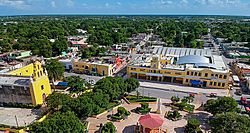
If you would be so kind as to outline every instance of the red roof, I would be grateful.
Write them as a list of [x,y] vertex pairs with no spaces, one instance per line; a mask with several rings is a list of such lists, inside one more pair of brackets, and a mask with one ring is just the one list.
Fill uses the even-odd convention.
[[242,69],[242,73],[250,73],[250,69]]
[[162,127],[162,125],[164,121],[157,115],[148,114],[148,115],[141,116],[139,119],[139,121],[140,125],[141,125],[146,128],[154,129],[155,128],[159,128],[161,125]]

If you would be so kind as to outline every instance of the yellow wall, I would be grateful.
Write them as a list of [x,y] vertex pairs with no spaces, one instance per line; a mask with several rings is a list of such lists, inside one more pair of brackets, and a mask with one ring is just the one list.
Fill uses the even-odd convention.
[[33,64],[29,64],[29,65],[23,67],[10,72],[8,73],[12,75],[25,76],[31,76],[33,73],[34,67],[33,69]]
[[[145,76],[147,77],[146,78],[146,79],[150,80],[150,76],[146,76],[147,75],[145,74],[148,73],[162,74],[163,77],[173,77],[180,80],[181,78],[182,80],[182,84],[189,85],[191,79],[192,80],[200,80],[201,82],[206,81],[206,87],[208,88],[227,89],[228,89],[229,85],[229,72],[224,73],[216,72],[213,71],[209,69],[195,70],[186,69],[182,71],[183,70],[165,69],[155,69],[142,67],[138,67],[128,66],[127,71],[128,77],[140,78],[140,76]],[[164,79],[159,77],[158,80],[160,81],[164,81],[162,80]],[[131,73],[137,73],[137,75],[133,74]]]
[[32,103],[35,105],[40,104],[42,104],[44,100],[43,95],[49,96],[47,95],[51,94],[51,89],[48,77],[46,73],[44,73],[43,67],[39,61],[35,61],[34,63],[28,65],[16,70],[9,72],[9,74],[16,75],[20,75],[20,72],[22,76],[31,76],[32,83],[30,87],[31,89],[30,91],[32,99]]
[[[99,75],[106,76],[112,76],[112,75],[114,71],[112,69],[112,65],[97,64],[81,61],[73,61],[73,70],[76,72],[80,73],[84,73],[84,71],[92,72],[93,68],[96,68],[97,70],[98,75]],[[103,75],[103,71],[104,71],[104,75]]]

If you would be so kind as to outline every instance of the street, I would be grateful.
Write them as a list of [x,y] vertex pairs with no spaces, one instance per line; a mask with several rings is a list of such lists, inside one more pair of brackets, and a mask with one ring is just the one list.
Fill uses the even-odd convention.
[[80,74],[72,73],[65,72],[64,75],[65,77],[74,76],[80,76],[80,78],[81,78],[88,82],[92,84],[94,84],[99,80],[103,78],[104,77],[98,76],[93,76],[84,74]]
[[[156,89],[152,88],[140,87],[137,89],[140,94],[140,95],[145,96],[154,97],[164,99],[171,99],[172,96],[179,96],[177,97],[182,98],[186,96],[190,96],[189,95],[188,91],[187,93],[183,92],[178,92],[167,90]],[[197,104],[207,103],[206,102],[207,100],[212,98],[210,98],[203,94],[199,94],[195,95],[194,103]],[[132,94],[136,95],[136,91],[135,91],[130,94]]]

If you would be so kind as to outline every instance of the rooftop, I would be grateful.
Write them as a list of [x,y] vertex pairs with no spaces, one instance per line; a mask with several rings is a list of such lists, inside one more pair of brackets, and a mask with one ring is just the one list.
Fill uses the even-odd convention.
[[210,57],[212,56],[211,52],[212,53],[210,49],[200,49],[186,48],[182,48],[166,47],[155,47],[153,51],[153,54],[156,54],[164,56],[170,56],[179,57],[191,55],[204,56]]
[[223,71],[227,70],[227,67],[224,62],[222,57],[221,56],[213,55],[211,54],[211,50],[209,49],[201,49],[183,48],[155,47],[153,50],[153,54],[144,54],[141,56],[136,58],[130,65],[135,66],[141,67],[145,67],[149,68],[151,64],[150,64],[152,56],[162,56],[161,60],[170,60],[174,57],[174,63],[169,64],[165,65],[163,63],[161,69],[168,69],[185,70],[185,68],[202,69],[207,68],[219,71]]
[[176,64],[178,65],[185,64],[199,64],[197,63],[202,64],[209,64],[210,63],[209,58],[203,57],[205,56],[191,55],[187,55],[189,56],[184,56],[180,57]]
[[250,69],[250,65],[242,63],[238,63],[238,67],[244,69]]
[[14,76],[0,75],[0,85],[8,85],[23,86],[29,86],[31,82],[29,77],[24,77]]

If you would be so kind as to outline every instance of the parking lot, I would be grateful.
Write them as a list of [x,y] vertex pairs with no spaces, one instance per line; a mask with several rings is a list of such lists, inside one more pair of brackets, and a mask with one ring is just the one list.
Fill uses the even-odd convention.
[[29,109],[13,108],[6,108],[0,107],[0,124],[2,124],[12,126],[24,126],[29,125],[29,124],[34,122],[41,114],[40,110],[34,109]]

